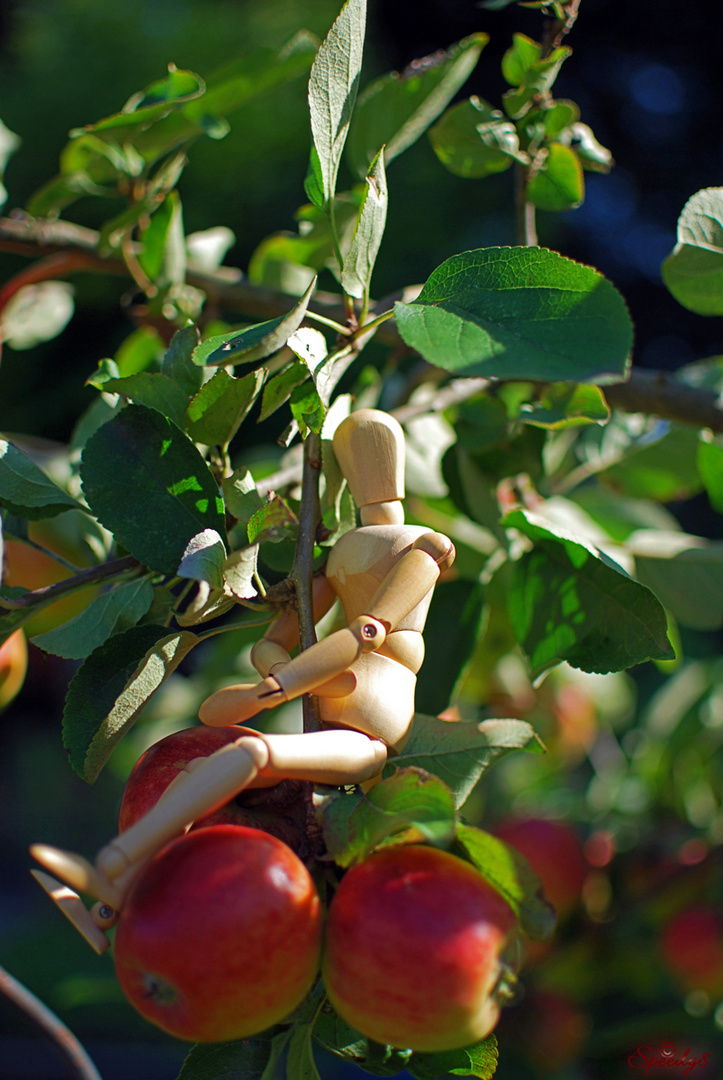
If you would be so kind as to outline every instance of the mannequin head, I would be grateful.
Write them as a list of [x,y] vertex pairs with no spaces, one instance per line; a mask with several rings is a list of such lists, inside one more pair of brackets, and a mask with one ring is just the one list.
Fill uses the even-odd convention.
[[363,409],[353,413],[341,423],[334,434],[333,443],[336,457],[360,512],[362,524],[401,524],[405,520],[403,511],[405,443],[402,428],[394,418],[379,410]]

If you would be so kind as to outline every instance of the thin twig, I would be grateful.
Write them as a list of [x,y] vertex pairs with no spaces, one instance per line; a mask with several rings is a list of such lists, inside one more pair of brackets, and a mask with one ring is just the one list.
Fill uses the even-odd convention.
[[65,594],[128,572],[128,571],[141,568],[141,564],[132,556],[126,556],[81,571],[71,577],[57,583],[30,591],[16,598],[0,597],[0,607],[10,610],[23,610],[59,597]]
[[103,1080],[94,1064],[76,1037],[45,1004],[4,969],[0,966],[0,991],[7,1001],[24,1015],[43,1036],[47,1038],[77,1080]]

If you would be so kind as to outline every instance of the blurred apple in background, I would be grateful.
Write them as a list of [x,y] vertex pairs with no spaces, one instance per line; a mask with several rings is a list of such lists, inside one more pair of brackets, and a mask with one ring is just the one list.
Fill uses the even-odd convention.
[[681,910],[664,925],[659,941],[660,951],[664,964],[686,991],[702,990],[716,998],[723,996],[723,916],[717,908],[707,903],[694,903]]
[[563,822],[533,817],[526,817],[507,820],[496,826],[493,831],[501,839],[521,852],[542,882],[545,896],[555,908],[559,923],[571,914],[580,903],[584,882],[588,872],[588,867],[582,851],[582,845],[576,833],[570,826]]
[[28,662],[28,652],[27,643],[23,629],[18,629],[0,647],[0,710],[4,709],[18,694],[25,680]]

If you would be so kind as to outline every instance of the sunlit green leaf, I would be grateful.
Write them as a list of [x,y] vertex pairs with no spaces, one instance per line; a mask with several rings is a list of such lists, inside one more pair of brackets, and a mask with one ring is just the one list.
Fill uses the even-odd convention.
[[624,300],[611,283],[591,267],[581,265],[543,248],[485,248],[451,257],[432,273],[415,302],[395,304],[397,324],[403,340],[432,364],[467,375],[483,375],[494,378],[603,383],[620,380],[627,371],[632,343],[632,325]]
[[499,1055],[496,1036],[492,1033],[487,1039],[475,1045],[456,1050],[433,1053],[414,1053],[407,1064],[408,1071],[415,1080],[438,1080],[443,1076],[471,1076],[481,1080],[491,1080],[496,1071]]
[[627,539],[626,548],[635,558],[635,577],[643,584],[650,588],[681,625],[702,631],[717,630],[723,622],[723,541],[714,541],[680,532],[656,530],[638,530]]
[[515,159],[523,160],[525,156],[520,153],[518,134],[513,124],[481,98],[473,97],[452,106],[430,130],[429,136],[433,149],[440,160],[453,174],[467,178],[478,178],[502,171],[510,167]]
[[664,610],[652,592],[628,576],[620,566],[591,546],[537,522],[534,515],[516,509],[505,518],[505,525],[519,530],[534,542],[534,548],[517,561],[508,600],[510,616],[519,642],[527,655],[534,676],[564,660],[572,666],[590,672],[618,671],[649,659],[672,659],[674,654],[667,636],[667,622]]
[[548,148],[548,155],[542,168],[527,185],[527,199],[540,209],[555,211],[569,210],[581,204],[584,197],[584,183],[582,167],[575,151],[559,143],[551,143]]
[[700,315],[723,315],[723,187],[703,189],[691,197],[684,207],[678,221],[676,247],[663,263],[661,270],[664,283],[678,302]]
[[396,768],[416,767],[432,772],[442,780],[452,792],[457,808],[463,804],[483,774],[498,758],[512,750],[521,749],[540,751],[542,746],[528,722],[511,719],[507,720],[489,719],[481,722],[447,721],[416,713],[410,737],[402,751],[385,765],[384,776],[391,776]]
[[483,830],[462,823],[458,826],[456,842],[480,872],[508,902],[514,911],[523,932],[532,939],[545,939],[551,935],[555,922],[554,908],[545,900],[540,880],[526,861],[515,848]]
[[319,49],[311,69],[308,92],[313,143],[317,155],[318,167],[314,166],[313,174],[318,175],[325,205],[334,197],[338,170],[358,90],[366,26],[366,0],[347,0]]
[[349,250],[344,258],[341,275],[341,283],[344,290],[349,296],[360,298],[368,296],[372,274],[384,232],[387,212],[388,196],[383,150],[380,150],[371,165],[369,174],[366,178],[366,188]]
[[610,419],[610,410],[601,390],[596,386],[567,383],[552,383],[544,388],[538,399],[527,405],[522,406],[520,418],[526,423],[554,430],[591,423],[604,424]]
[[376,848],[400,833],[409,834],[443,846],[451,841],[455,826],[453,794],[438,777],[414,767],[404,767],[393,772],[391,776],[373,786],[366,794],[340,795],[327,801],[321,814],[326,846],[338,864],[345,867],[362,861]]
[[305,316],[308,305],[316,283],[315,278],[297,304],[286,314],[231,334],[214,336],[203,341],[193,352],[194,363],[201,365],[231,365],[254,362],[269,356],[283,347],[291,336],[300,326]]
[[185,421],[186,430],[195,441],[208,445],[216,444],[226,448],[252,407],[263,385],[266,374],[265,368],[257,369],[240,378],[234,378],[222,367],[201,387],[188,406]]

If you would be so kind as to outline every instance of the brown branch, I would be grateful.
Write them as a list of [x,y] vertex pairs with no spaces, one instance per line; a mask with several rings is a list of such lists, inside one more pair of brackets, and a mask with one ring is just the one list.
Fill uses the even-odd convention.
[[[610,403],[622,411],[648,413],[688,425],[710,428],[715,433],[723,433],[723,411],[714,392],[686,386],[669,373],[633,368],[629,381],[605,387],[605,394]],[[62,221],[43,222],[18,213],[10,217],[0,218],[0,251],[10,251],[36,258],[70,250],[85,253],[86,259],[83,269],[100,271],[128,277],[128,270],[121,259],[106,258],[97,254],[98,232]],[[188,272],[188,281],[205,291],[212,302],[261,320],[272,318],[288,311],[290,298],[285,294],[253,285],[240,278],[240,271],[223,267],[213,273]],[[310,308],[343,324],[346,316],[341,298],[333,293],[316,292]],[[382,324],[376,331],[376,339],[391,348],[406,348],[392,319]],[[381,300],[376,306],[375,313],[388,309],[395,299],[410,300],[409,290]],[[436,411],[430,406],[420,411]]]
[[628,381],[603,387],[603,391],[609,404],[627,413],[647,413],[676,422],[709,429],[716,433],[723,433],[723,403],[718,393],[707,389],[690,386],[678,380],[673,372],[633,368]]
[[76,1080],[102,1080],[99,1072],[76,1037],[47,1006],[4,969],[0,966],[0,992],[10,1004],[22,1013],[44,1037],[48,1039],[56,1051],[62,1058]]
[[71,577],[51,585],[29,591],[16,598],[0,597],[0,607],[9,610],[22,610],[53,600],[68,593],[125,573],[130,570],[141,568],[141,564],[133,556],[126,556],[78,572]]
[[579,13],[579,7],[581,0],[569,0],[561,6],[564,13],[562,18],[548,19],[543,36],[541,58],[545,59],[561,44],[565,36],[570,33]]

